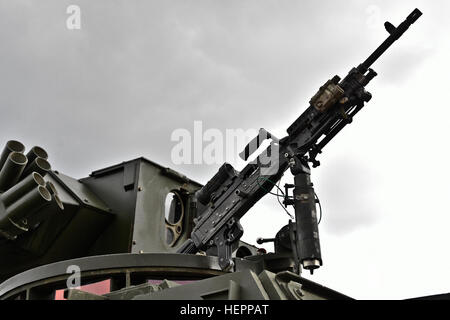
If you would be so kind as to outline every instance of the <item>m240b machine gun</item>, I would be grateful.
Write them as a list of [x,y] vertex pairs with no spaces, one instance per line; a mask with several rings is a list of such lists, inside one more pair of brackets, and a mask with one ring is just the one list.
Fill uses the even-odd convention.
[[178,253],[194,254],[201,250],[219,256],[219,264],[222,269],[229,269],[233,266],[232,255],[233,248],[238,242],[243,233],[239,220],[249,209],[274,187],[288,168],[294,176],[294,184],[287,187],[294,187],[293,197],[285,196],[284,205],[293,205],[295,210],[295,223],[290,222],[284,229],[284,234],[289,234],[290,249],[296,263],[296,271],[300,273],[300,267],[312,271],[322,265],[322,261],[316,212],[316,197],[310,178],[309,162],[314,168],[320,164],[315,158],[329,142],[347,125],[352,122],[353,118],[373,96],[364,88],[377,74],[370,66],[423,14],[416,8],[397,28],[388,21],[384,25],[390,36],[362,63],[351,70],[342,81],[338,75],[327,81],[309,101],[309,106],[287,130],[288,135],[279,140],[263,129],[260,133],[245,149],[242,156],[245,160],[256,150],[264,139],[271,139],[270,146],[252,162],[246,165],[242,171],[238,172],[229,164],[223,164],[211,180],[201,189],[196,194],[197,215],[196,224],[189,239],[178,249]]

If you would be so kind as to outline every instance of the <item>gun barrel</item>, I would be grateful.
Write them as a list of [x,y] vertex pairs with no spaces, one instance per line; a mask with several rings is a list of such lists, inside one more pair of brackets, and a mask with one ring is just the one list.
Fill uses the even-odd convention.
[[8,157],[1,170],[0,171],[0,191],[5,191],[16,183],[19,179],[27,163],[27,157],[23,153],[15,152],[11,152]]
[[37,157],[30,163],[26,166],[21,177],[21,179],[22,179],[27,176],[33,172],[37,172],[43,176],[51,169],[51,165],[50,164],[47,160],[43,158]]
[[7,160],[8,157],[11,152],[17,152],[22,153],[25,149],[24,145],[20,142],[15,140],[11,140],[6,143],[6,144],[0,156],[0,169],[1,169]]
[[26,155],[28,159],[29,163],[32,163],[35,159],[39,157],[39,158],[48,159],[48,153],[43,148],[38,146],[34,146],[34,147],[30,149],[28,153]]
[[46,187],[49,191],[53,198],[56,203],[61,210],[64,210],[64,206],[60,198],[59,197],[57,190],[55,186],[52,182],[48,181],[45,184]]
[[52,194],[53,199],[60,210],[64,210],[64,205],[62,201],[59,197],[58,194]]
[[411,13],[397,28],[390,23],[386,21],[385,26],[386,30],[390,33],[390,36],[358,67],[359,71],[364,74],[373,63],[391,46],[394,42],[400,38],[403,34],[422,14],[420,10],[416,8]]
[[0,196],[0,200],[2,200],[5,207],[7,207],[33,189],[39,186],[45,186],[46,182],[40,174],[34,171],[31,175],[29,175],[24,179],[6,191]]
[[20,221],[25,217],[34,213],[40,209],[43,206],[51,201],[52,199],[50,192],[43,186],[39,186],[29,192],[22,197],[6,208],[4,216],[0,218],[0,230],[5,231],[15,227],[20,229],[20,225],[18,223],[26,224],[26,222]]

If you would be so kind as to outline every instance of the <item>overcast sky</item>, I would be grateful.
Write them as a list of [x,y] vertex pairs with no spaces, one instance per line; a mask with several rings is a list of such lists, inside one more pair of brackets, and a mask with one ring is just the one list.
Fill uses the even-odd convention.
[[[448,16],[449,1],[286,1],[224,1],[50,0],[0,0],[0,136],[3,140],[18,139],[28,146],[40,145],[48,151],[53,168],[77,178],[87,176],[91,171],[140,156],[173,168],[204,184],[216,171],[219,165],[173,165],[170,152],[175,144],[169,137],[178,128],[193,130],[194,121],[202,120],[204,129],[256,129],[263,127],[280,137],[306,107],[310,98],[324,82],[336,74],[344,76],[350,68],[361,62],[388,36],[382,25],[386,19],[397,25],[417,6],[424,14],[373,68],[380,74],[368,87],[374,98],[348,127],[319,155],[322,165],[313,171],[312,177],[324,211],[320,232],[324,266],[308,278],[356,298],[403,298],[450,292],[450,255],[446,247],[450,241],[450,177],[448,139],[450,135],[448,93],[450,44]],[[254,243],[257,236],[272,237],[289,219],[273,197],[267,196],[243,218],[244,240]],[[78,5],[81,10],[81,30],[69,30],[66,25],[68,5]],[[282,181],[292,183],[287,174]]]

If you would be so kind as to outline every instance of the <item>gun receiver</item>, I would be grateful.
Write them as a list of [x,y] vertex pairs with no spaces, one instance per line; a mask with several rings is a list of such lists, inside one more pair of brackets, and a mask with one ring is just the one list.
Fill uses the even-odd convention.
[[[294,176],[295,187],[293,200],[290,204],[294,205],[296,216],[296,225],[289,223],[290,229],[293,255],[297,264],[311,271],[319,267],[322,263],[315,205],[314,192],[310,178],[309,161],[314,168],[320,164],[316,157],[327,143],[344,128],[372,97],[364,88],[377,74],[369,67],[423,14],[416,8],[397,28],[387,21],[384,26],[390,35],[363,63],[352,69],[343,80],[338,75],[326,82],[310,100],[309,106],[287,130],[288,135],[279,141],[264,130],[266,136],[258,137],[257,141],[271,138],[272,142],[265,152],[270,155],[270,170],[267,170],[267,163],[260,154],[255,162],[250,163],[240,172],[235,171],[230,164],[224,164],[216,175],[196,194],[198,208],[205,206],[198,219],[189,239],[178,249],[179,253],[193,254],[201,250],[218,255],[220,267],[225,270],[234,266],[231,258],[232,248],[243,234],[243,230],[238,220],[277,183],[288,168]],[[250,149],[247,145],[246,151]]]

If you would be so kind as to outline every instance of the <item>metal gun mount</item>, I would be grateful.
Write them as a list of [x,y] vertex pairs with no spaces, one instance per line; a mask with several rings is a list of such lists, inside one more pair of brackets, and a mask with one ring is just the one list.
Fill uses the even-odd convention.
[[[366,60],[356,67],[352,68],[343,80],[337,75],[327,81],[311,99],[308,108],[287,129],[288,135],[280,140],[276,139],[263,129],[264,137],[258,136],[244,150],[247,159],[250,151],[254,151],[263,139],[273,139],[265,154],[271,155],[271,168],[277,168],[270,173],[265,172],[265,163],[259,154],[255,162],[249,163],[241,172],[237,172],[231,165],[225,163],[216,174],[196,195],[197,213],[199,217],[189,239],[176,251],[180,253],[194,254],[200,250],[219,257],[219,264],[222,269],[231,269],[234,265],[231,256],[233,248],[244,232],[238,221],[249,209],[274,187],[289,167],[294,177],[294,198],[289,204],[294,206],[296,222],[288,224],[285,231],[289,234],[291,255],[296,259],[297,272],[300,272],[300,265],[312,271],[322,265],[314,192],[310,178],[309,162],[315,167],[321,164],[315,158],[329,142],[348,124],[352,122],[353,118],[373,96],[365,88],[377,73],[369,67],[423,14],[417,8],[396,28],[389,21],[384,24],[389,36]],[[278,243],[284,242],[279,239]]]

